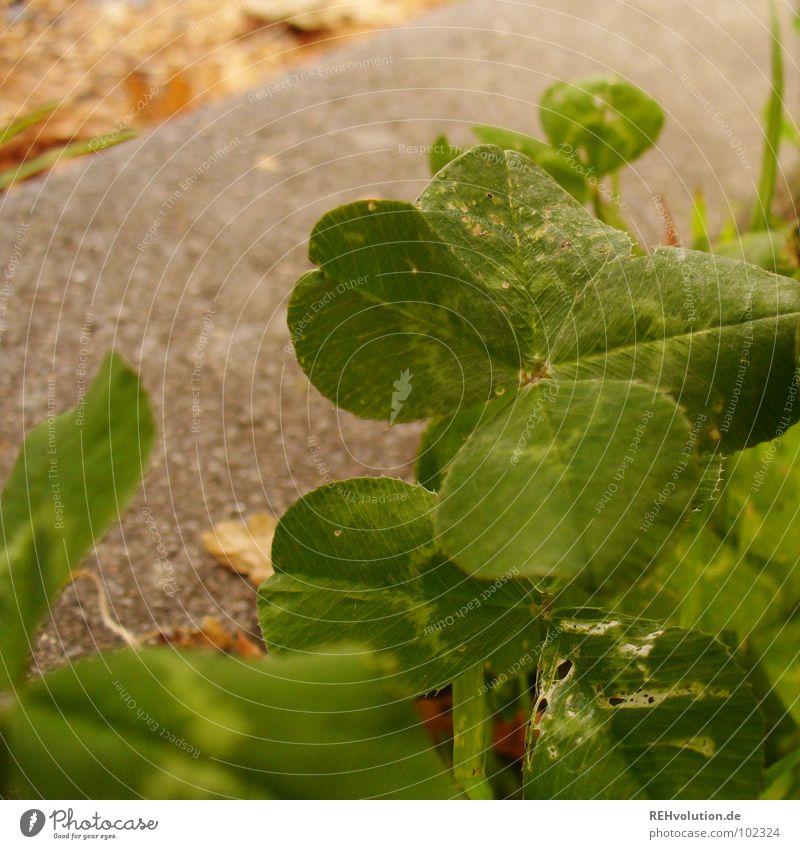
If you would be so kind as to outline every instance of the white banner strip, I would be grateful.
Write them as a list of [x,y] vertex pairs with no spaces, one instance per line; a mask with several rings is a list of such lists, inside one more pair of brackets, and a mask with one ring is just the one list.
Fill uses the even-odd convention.
[[408,849],[433,845],[454,846],[459,842],[474,849],[495,849],[506,844],[534,849],[547,846],[621,849],[646,847],[727,846],[800,847],[800,802],[587,802],[583,801],[500,803],[462,803],[450,802],[232,801],[200,802],[152,801],[130,802],[78,801],[0,801],[0,846],[9,847],[95,842],[128,847],[149,847],[229,849],[248,846],[313,849]]

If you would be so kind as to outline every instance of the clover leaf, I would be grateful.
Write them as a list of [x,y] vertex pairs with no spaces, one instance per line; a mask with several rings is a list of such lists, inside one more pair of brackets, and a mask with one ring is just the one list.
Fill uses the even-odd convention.
[[344,480],[310,493],[293,505],[280,521],[274,540],[272,556],[275,573],[260,588],[259,608],[262,631],[272,652],[313,652],[336,641],[358,642],[379,655],[396,659],[396,672],[388,675],[419,694],[443,687],[461,672],[509,644],[524,654],[534,625],[532,586],[519,581],[513,569],[490,584],[466,577],[434,543],[432,517],[436,497],[422,487],[380,477]]
[[648,382],[671,395],[693,422],[702,419],[701,442],[734,450],[772,438],[784,417],[796,422],[800,413],[791,401],[796,389],[800,292],[795,282],[736,261],[678,248],[660,248],[652,256],[632,257],[629,236],[597,221],[538,167],[520,153],[483,145],[468,151],[440,171],[415,204],[392,201],[362,201],[336,209],[322,218],[311,235],[309,255],[319,268],[300,278],[289,306],[289,324],[299,362],[317,388],[343,408],[367,418],[388,419],[392,414],[393,385],[404,371],[410,376],[409,392],[393,422],[448,415],[543,379],[607,378]]
[[539,660],[540,690],[529,731],[529,745],[525,760],[525,793],[531,798],[629,798],[673,799],[754,798],[762,784],[763,724],[756,702],[741,671],[722,645],[704,634],[584,609],[554,612],[549,637]]
[[663,124],[664,116],[659,104],[638,88],[626,82],[597,77],[572,83],[559,82],[550,87],[542,97],[539,110],[541,123],[551,145],[563,155],[575,159],[587,168],[592,176],[598,179],[633,161],[654,144]]
[[[598,577],[622,564],[646,567],[695,498],[708,471],[718,477],[718,450],[737,450],[768,439],[800,415],[796,406],[800,291],[795,282],[745,264],[699,252],[666,247],[649,256],[633,257],[628,236],[595,220],[538,167],[520,153],[482,145],[463,154],[441,170],[415,204],[364,200],[324,215],[311,236],[309,254],[320,267],[299,280],[290,305],[289,321],[299,361],[314,384],[337,404],[361,416],[402,421],[431,417],[466,418],[452,425],[456,440],[443,440],[444,457],[426,440],[429,467],[423,478],[443,487],[435,521],[437,539],[450,558],[469,573],[492,578],[513,567],[526,575],[571,577],[588,568]],[[627,474],[626,491],[637,493],[628,505],[619,497],[600,524],[598,506],[618,475]],[[559,402],[538,428],[540,396],[546,386],[557,387]],[[635,461],[624,462],[639,422],[652,413],[646,435],[636,443]],[[566,553],[556,542],[567,528],[571,545]],[[445,472],[456,475],[448,487]]]

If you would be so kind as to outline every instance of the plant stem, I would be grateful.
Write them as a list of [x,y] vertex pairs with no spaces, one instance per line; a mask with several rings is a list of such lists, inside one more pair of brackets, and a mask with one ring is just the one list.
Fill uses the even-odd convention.
[[454,737],[453,766],[454,776],[464,789],[470,799],[494,799],[493,793],[485,772],[486,755],[490,745],[490,732],[491,728],[486,693],[484,687],[483,662],[471,667],[454,679],[452,687],[453,695],[453,717]]
[[697,190],[694,195],[692,218],[692,246],[693,250],[707,251],[711,250],[708,228],[707,217],[707,210],[704,193],[700,190]]
[[751,224],[751,230],[769,229],[771,221],[771,211],[775,189],[780,144],[784,111],[783,103],[784,85],[784,74],[780,26],[775,1],[770,1],[770,24],[772,45],[771,56],[771,91],[766,110],[765,140],[758,189]]
[[[596,183],[591,186],[591,197],[593,210],[597,218],[602,222],[616,229],[624,231],[630,236],[633,243],[633,251],[635,255],[642,255],[642,251],[635,237],[613,203],[609,203],[604,200],[599,184]],[[618,194],[615,199],[618,200]]]

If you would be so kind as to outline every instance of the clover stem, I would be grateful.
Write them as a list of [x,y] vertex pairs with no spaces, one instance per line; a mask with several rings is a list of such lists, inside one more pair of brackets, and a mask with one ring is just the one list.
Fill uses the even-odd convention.
[[466,670],[454,679],[452,687],[453,695],[453,725],[454,729],[453,770],[456,779],[464,789],[470,799],[493,799],[494,795],[485,773],[486,756],[490,745],[491,725],[482,662]]
[[611,201],[607,201],[603,196],[603,189],[600,184],[594,183],[591,188],[592,194],[592,204],[595,214],[599,220],[608,225],[626,232],[629,232],[628,228],[615,205],[617,201],[618,196],[615,195]]
[[610,178],[612,197],[613,198],[612,202],[616,204],[621,204],[621,187],[619,171],[613,171]]
[[616,205],[619,201],[619,196],[615,194],[612,201],[606,201],[603,196],[605,190],[596,181],[591,187],[592,207],[597,218],[603,223],[628,234],[632,241],[632,251],[634,255],[638,256],[644,253],[635,236],[619,212]]

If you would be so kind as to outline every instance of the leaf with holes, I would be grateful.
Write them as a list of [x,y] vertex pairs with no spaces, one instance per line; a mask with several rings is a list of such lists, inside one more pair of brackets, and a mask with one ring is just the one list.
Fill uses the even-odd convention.
[[262,631],[271,652],[316,652],[335,641],[349,640],[396,659],[395,677],[415,692],[426,692],[445,686],[457,675],[501,648],[512,645],[523,655],[535,641],[531,586],[516,580],[514,570],[508,570],[493,583],[481,583],[468,577],[451,563],[433,541],[432,513],[436,497],[422,487],[382,478],[364,478],[343,481],[310,493],[295,504],[280,521],[273,544],[274,575],[261,586],[259,607]]
[[741,671],[721,644],[704,634],[584,609],[554,612],[550,634],[540,660],[539,692],[531,723],[525,763],[525,793],[530,798],[599,798],[704,799],[757,798],[763,778],[763,725],[756,702]]

